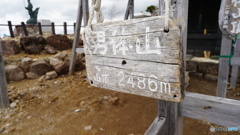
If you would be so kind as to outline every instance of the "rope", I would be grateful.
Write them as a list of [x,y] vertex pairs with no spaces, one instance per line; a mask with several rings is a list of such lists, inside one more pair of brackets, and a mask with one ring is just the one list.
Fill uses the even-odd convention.
[[84,42],[87,42],[89,44],[94,44],[96,43],[93,36],[92,26],[92,22],[94,17],[94,12],[96,12],[96,17],[97,23],[102,23],[104,20],[103,13],[102,15],[101,8],[101,0],[92,0],[92,8],[89,20],[88,19],[88,24],[84,30],[83,37]]

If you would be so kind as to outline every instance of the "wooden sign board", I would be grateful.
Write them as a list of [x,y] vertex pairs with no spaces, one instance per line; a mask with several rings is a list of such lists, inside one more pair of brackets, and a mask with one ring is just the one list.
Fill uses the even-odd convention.
[[240,37],[240,0],[222,0],[221,7],[219,13],[219,24],[220,28],[224,34],[226,34],[231,37],[235,37],[237,34],[239,39]]
[[87,76],[91,84],[91,85],[112,90],[159,99],[171,101],[179,102],[183,99],[184,81],[182,75],[183,56],[182,52],[181,37],[181,33],[180,28],[174,21],[170,19],[168,32],[164,31],[164,24],[165,18],[158,16],[148,18],[128,20],[124,21],[112,22],[97,24],[92,24],[94,43],[85,43]]

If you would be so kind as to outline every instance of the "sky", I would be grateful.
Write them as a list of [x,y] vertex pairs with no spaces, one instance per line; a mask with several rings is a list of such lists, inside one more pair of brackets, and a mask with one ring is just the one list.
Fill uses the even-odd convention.
[[[73,25],[74,22],[76,22],[77,15],[77,11],[79,0],[30,0],[33,5],[33,9],[37,8],[35,7],[40,7],[40,9],[38,15],[38,19],[45,19],[55,23],[55,25],[62,25],[64,21],[65,23],[66,21],[68,25]],[[25,22],[30,18],[25,7],[27,7],[27,0],[0,0],[0,24],[7,24],[8,21],[11,21],[13,25],[16,25],[22,23],[20,22]],[[123,20],[128,1],[129,0],[102,0],[102,7],[105,20],[109,20],[108,13],[111,8],[114,5],[116,8],[116,10],[120,11],[120,14],[112,20]],[[139,0],[137,1],[135,0],[135,13],[138,13],[142,11],[145,11],[148,6],[153,5],[157,6],[158,4],[158,0]],[[9,32],[8,27],[4,26],[0,26],[0,35],[2,38],[3,34],[5,34],[9,35]],[[63,32],[63,27],[55,27],[56,33],[58,34],[62,34]],[[68,34],[73,33],[73,27],[68,27]],[[91,12],[91,0],[89,0],[90,10]]]

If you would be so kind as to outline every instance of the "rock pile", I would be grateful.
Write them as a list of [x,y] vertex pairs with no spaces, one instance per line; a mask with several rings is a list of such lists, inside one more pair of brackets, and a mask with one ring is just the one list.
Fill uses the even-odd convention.
[[[22,59],[19,65],[9,65],[5,66],[5,69],[7,81],[19,81],[25,79],[25,78],[30,79],[35,79],[41,77],[44,79],[48,79],[47,80],[56,78],[57,76],[67,74],[69,70],[70,62],[70,57],[66,51],[64,51],[57,54],[52,57],[48,57],[43,59],[34,61],[30,58],[27,57]],[[85,58],[84,54],[77,54],[76,61],[76,65],[75,70],[78,71],[83,70],[85,67]]]

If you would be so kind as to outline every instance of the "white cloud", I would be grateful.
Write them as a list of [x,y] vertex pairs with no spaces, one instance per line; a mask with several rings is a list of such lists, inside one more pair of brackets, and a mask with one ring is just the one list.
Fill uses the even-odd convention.
[[[70,25],[74,25],[73,24],[75,21],[76,23],[77,11],[79,0],[31,0],[32,5],[33,4],[35,10],[36,7],[40,7],[39,13],[38,15],[38,19],[46,19],[50,20],[56,24],[57,25],[62,25],[64,21],[65,22]],[[27,5],[27,0],[1,0],[0,11],[0,24],[7,24],[7,21],[12,21],[12,24],[19,24],[23,21],[27,22],[25,21],[30,18],[29,17],[25,8]],[[122,11],[120,15],[114,19],[120,20],[123,19],[125,12],[127,6],[128,0],[102,0],[102,5],[104,8],[103,14],[104,12],[105,19],[109,19],[107,15],[108,11],[112,5],[116,5],[118,9]],[[137,13],[141,11],[145,11],[146,7],[152,5],[158,5],[158,0],[153,0],[139,1],[135,0],[135,13]],[[8,27],[0,26],[0,35],[4,34],[8,34],[9,35]],[[63,29],[62,27],[56,27],[56,33],[62,33]],[[68,27],[68,33],[72,33],[73,32],[72,27]],[[89,4],[91,8],[91,0],[89,0]]]

